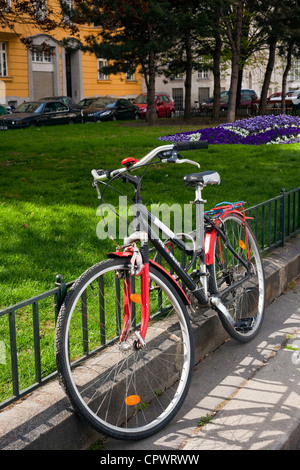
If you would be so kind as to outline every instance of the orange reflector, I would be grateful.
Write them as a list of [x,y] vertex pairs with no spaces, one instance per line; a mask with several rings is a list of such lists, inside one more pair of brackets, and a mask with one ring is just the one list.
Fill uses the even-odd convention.
[[239,244],[240,248],[244,250],[246,247],[245,243],[241,240],[239,240]]
[[130,298],[134,303],[138,303],[141,304],[141,295],[139,294],[134,294],[136,293],[132,294],[131,294]]
[[132,396],[128,396],[125,400],[126,405],[130,406],[137,405],[140,401],[140,397],[137,395],[130,395]]

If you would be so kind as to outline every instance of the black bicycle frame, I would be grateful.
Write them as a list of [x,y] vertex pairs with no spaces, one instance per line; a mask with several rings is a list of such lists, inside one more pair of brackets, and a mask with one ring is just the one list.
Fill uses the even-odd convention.
[[[135,215],[136,220],[138,217],[138,213],[143,215],[143,227],[136,226],[136,230],[144,229],[148,234],[149,239],[155,248],[162,256],[168,264],[174,271],[189,290],[197,299],[201,305],[207,305],[208,301],[203,292],[203,288],[198,286],[187,273],[171,252],[166,247],[162,241],[151,228],[150,223],[154,224],[159,229],[163,230],[160,224],[157,223],[155,218],[142,203],[142,200],[140,192],[141,186],[141,177],[125,174],[121,176],[124,181],[132,183],[135,189],[134,199],[134,203],[137,204],[138,210]],[[226,243],[226,245],[233,255],[247,270],[247,276],[228,287],[225,291],[222,292],[222,297],[227,295],[232,290],[242,283],[249,277],[251,277],[249,263],[247,264],[238,254],[230,244],[221,228],[216,225],[211,219],[206,216],[204,216],[206,222],[212,225],[213,227],[223,239]],[[169,238],[175,244],[185,253],[190,256],[194,251],[188,249],[182,240],[175,238],[175,234],[171,233],[174,237]],[[196,253],[196,257],[202,258],[202,262],[205,262],[205,254],[203,248]]]

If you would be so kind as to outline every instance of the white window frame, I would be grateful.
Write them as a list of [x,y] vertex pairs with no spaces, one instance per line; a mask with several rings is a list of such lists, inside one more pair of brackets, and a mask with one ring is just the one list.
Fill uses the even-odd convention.
[[43,49],[35,48],[32,52],[32,60],[33,62],[44,63],[52,63],[52,55],[51,53],[44,50]]
[[135,72],[131,71],[133,70],[128,70],[126,73],[126,81],[135,81]]
[[11,8],[11,0],[5,0],[5,4],[6,4],[3,9],[5,11],[9,11]]
[[7,46],[5,42],[0,42],[0,76],[4,77],[8,75],[7,64]]
[[107,59],[102,58],[98,58],[97,60],[98,72],[98,80],[106,81],[109,80],[109,76],[106,74],[105,74],[102,72],[101,71],[102,68],[108,65],[108,63]]
[[299,81],[300,79],[300,60],[298,59],[294,59],[293,62],[291,69],[289,73],[288,78],[291,81]]
[[175,74],[172,74],[171,79],[172,81],[179,80],[177,81],[182,80],[184,79],[184,74],[182,73],[174,73]]
[[[68,9],[73,10],[74,6],[74,0],[63,0],[63,2],[67,8],[70,8]],[[69,15],[68,14],[64,12],[63,15],[63,20],[65,21],[69,21],[70,19]]]
[[38,20],[42,20],[46,18],[47,16],[47,0],[34,0],[33,5],[35,17]]
[[198,71],[198,79],[209,79],[209,70],[204,70],[202,71]]
[[205,69],[205,66],[206,62],[205,57],[201,56],[199,59],[200,65],[201,63],[204,67],[204,70],[200,71],[198,71],[198,79],[201,80],[205,80],[209,79],[210,75],[210,71],[207,69]]

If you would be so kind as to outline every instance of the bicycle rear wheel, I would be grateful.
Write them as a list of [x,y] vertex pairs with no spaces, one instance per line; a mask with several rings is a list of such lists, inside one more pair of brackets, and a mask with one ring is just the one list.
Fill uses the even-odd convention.
[[[99,263],[88,270],[77,280],[70,291],[60,312],[57,324],[56,343],[57,366],[61,381],[75,409],[96,430],[114,438],[129,440],[141,439],[156,432],[167,424],[175,415],[183,402],[189,388],[193,367],[193,350],[192,335],[185,306],[177,291],[158,270],[150,265],[150,318],[144,348],[138,348],[135,331],[139,330],[140,316],[140,307],[138,303],[132,304],[132,318],[130,332],[125,342],[119,341],[123,320],[123,299],[124,277],[129,275],[128,260],[116,259]],[[140,291],[140,279],[137,275],[134,279],[134,290],[137,295]]]
[[[222,220],[220,227],[223,231],[226,237],[226,243],[219,234],[216,236],[214,246],[214,263],[208,266],[209,276],[209,290],[211,294],[217,294],[221,296],[222,300],[229,311],[235,326],[230,326],[228,322],[222,322],[224,327],[231,337],[241,342],[247,342],[253,339],[260,329],[263,321],[265,306],[265,283],[263,267],[259,249],[255,237],[248,225],[244,223],[243,218],[235,214],[228,214]],[[248,264],[249,272],[245,267],[232,253],[228,247],[227,240],[236,252]]]

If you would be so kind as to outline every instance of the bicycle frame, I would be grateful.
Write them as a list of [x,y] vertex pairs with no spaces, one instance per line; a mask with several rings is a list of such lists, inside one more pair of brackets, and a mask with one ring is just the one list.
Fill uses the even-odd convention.
[[[167,226],[150,212],[141,204],[140,189],[140,182],[136,180],[126,179],[134,184],[136,189],[135,198],[138,202],[137,211],[142,217],[136,223],[136,231],[124,240],[126,251],[110,253],[108,257],[127,256],[131,264],[131,273],[141,277],[141,296],[136,300],[132,294],[132,276],[128,275],[124,283],[124,318],[120,341],[125,342],[131,322],[132,302],[141,303],[141,323],[140,332],[135,332],[138,339],[135,347],[143,347],[149,320],[149,263],[154,263],[149,257],[148,238],[157,251],[174,271],[185,286],[196,298],[201,305],[213,307],[232,324],[232,320],[225,306],[219,298],[208,295],[206,266],[214,262],[214,246],[216,238],[219,234],[225,241],[226,237],[222,229],[222,219],[229,213],[234,213],[241,217],[246,228],[246,218],[244,212],[239,204],[236,209],[229,206],[222,207],[222,213],[215,221],[204,214],[204,202],[201,196],[201,189],[200,185],[195,188],[195,200],[192,204],[196,204],[196,245],[194,256],[199,259],[200,279],[200,286],[196,284],[159,237],[154,232],[151,225],[162,231],[165,236],[187,254],[191,256],[191,250]],[[156,267],[162,270],[178,291],[186,304],[190,303],[183,289],[170,273],[155,262]],[[243,264],[250,277],[250,263],[246,263],[226,240],[229,249],[239,262]],[[142,259],[137,260],[138,255],[134,255],[137,249],[135,244],[138,240],[142,242],[141,250],[143,254]],[[223,296],[239,285],[244,279],[233,284],[224,291]],[[248,260],[250,260],[247,232],[246,230],[246,241]],[[211,229],[205,231],[205,221]]]

